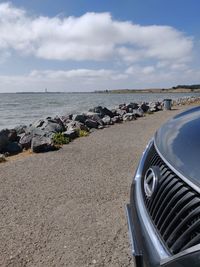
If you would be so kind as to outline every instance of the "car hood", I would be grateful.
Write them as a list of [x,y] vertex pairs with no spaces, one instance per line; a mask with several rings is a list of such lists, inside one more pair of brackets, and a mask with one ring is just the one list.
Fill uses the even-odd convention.
[[200,186],[200,107],[195,107],[180,114],[176,116],[171,119],[166,123],[156,132],[154,140],[156,146],[159,152],[170,165],[180,173],[192,182]]

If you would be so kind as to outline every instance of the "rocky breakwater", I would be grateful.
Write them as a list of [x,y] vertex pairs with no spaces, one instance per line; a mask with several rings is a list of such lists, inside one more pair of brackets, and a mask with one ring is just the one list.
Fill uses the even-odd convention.
[[199,104],[200,102],[200,97],[192,96],[188,97],[185,97],[173,100],[173,105],[176,106],[190,105],[195,104]]
[[31,149],[31,151],[36,153],[52,151],[52,150],[59,149],[62,144],[66,144],[78,137],[86,136],[95,129],[102,129],[110,126],[116,123],[122,123],[122,122],[135,120],[140,117],[144,116],[145,113],[158,111],[162,109],[162,104],[159,102],[155,102],[151,103],[137,103],[121,104],[116,108],[111,110],[105,107],[100,106],[92,108],[88,112],[80,114],[72,114],[53,118],[49,117],[38,120],[28,126],[18,126],[13,129],[5,129],[0,131],[0,162],[6,161],[4,157],[20,153],[20,152]]

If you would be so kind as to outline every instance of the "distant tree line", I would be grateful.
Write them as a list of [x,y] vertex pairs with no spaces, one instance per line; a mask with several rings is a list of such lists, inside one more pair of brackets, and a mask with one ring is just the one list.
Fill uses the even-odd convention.
[[192,85],[178,85],[171,88],[175,89],[181,88],[190,89],[200,89],[200,84],[196,84]]

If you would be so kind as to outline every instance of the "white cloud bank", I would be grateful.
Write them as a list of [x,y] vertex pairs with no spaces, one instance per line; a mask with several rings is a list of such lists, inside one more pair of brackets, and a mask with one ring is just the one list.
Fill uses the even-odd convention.
[[172,27],[152,25],[153,26],[141,26],[125,20],[125,22],[114,20],[109,13],[87,13],[80,17],[68,17],[64,18],[56,17],[33,16],[28,14],[24,9],[17,8],[10,3],[2,3],[0,6],[0,50],[10,51],[14,50],[22,54],[34,55],[34,56],[42,59],[65,60],[74,60],[78,61],[85,60],[107,60],[113,58],[122,59],[129,62],[138,61],[148,58],[153,58],[161,60],[173,60],[184,61],[190,58],[193,44],[192,39],[186,36],[181,32]]
[[[12,3],[0,3],[0,64],[5,64],[7,59],[13,54],[23,60],[26,56],[40,59],[39,63],[43,61],[53,60],[57,62],[66,61],[82,61],[83,69],[62,70],[64,69],[50,70],[38,70],[29,65],[29,69],[35,69],[26,74],[18,75],[0,75],[0,92],[19,91],[40,91],[47,87],[51,90],[85,91],[102,89],[131,88],[170,86],[180,83],[199,83],[200,71],[194,69],[189,66],[192,60],[194,42],[193,38],[178,30],[172,27],[155,25],[145,26],[139,25],[129,21],[119,21],[113,18],[110,13],[87,13],[79,17],[53,17],[35,16],[28,13],[25,9],[15,7]],[[88,61],[95,61],[96,69],[91,69],[87,67]],[[115,70],[102,67],[105,61],[105,66],[110,65],[115,65]],[[97,69],[100,61],[101,69]]]

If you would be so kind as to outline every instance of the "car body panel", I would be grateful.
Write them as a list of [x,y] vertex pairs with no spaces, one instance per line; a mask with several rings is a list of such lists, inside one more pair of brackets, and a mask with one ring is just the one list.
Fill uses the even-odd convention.
[[200,186],[199,164],[200,152],[200,107],[196,107],[180,114],[171,119],[160,128],[155,135],[155,144],[159,152],[162,156],[176,171],[180,173],[189,180],[196,185]]

